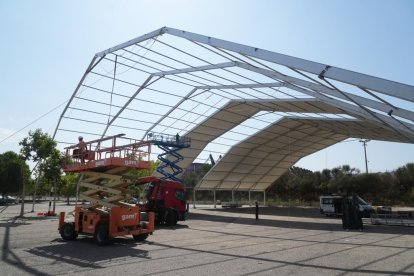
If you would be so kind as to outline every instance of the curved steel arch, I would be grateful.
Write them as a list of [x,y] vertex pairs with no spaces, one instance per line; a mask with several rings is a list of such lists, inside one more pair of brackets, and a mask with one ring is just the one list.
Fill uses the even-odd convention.
[[[166,27],[154,31],[97,53],[93,58],[60,117],[53,136],[60,144],[76,142],[76,135],[81,134],[91,139],[122,132],[132,137],[144,139],[149,132],[157,132],[182,135],[193,139],[192,148],[182,151],[185,158],[181,166],[185,167],[196,160],[202,161],[211,153],[225,155],[208,175],[213,175],[230,156],[235,146],[261,135],[272,135],[274,129],[268,127],[277,121],[282,124],[285,118],[310,126],[317,124],[317,130],[328,133],[325,138],[336,137],[333,142],[348,137],[368,138],[413,143],[414,139],[414,86],[399,83],[311,61],[224,40]],[[232,174],[229,170],[223,177],[223,183],[214,188],[223,187],[224,180]],[[208,176],[197,186],[201,189],[209,181]],[[248,189],[265,189],[258,182]],[[249,151],[241,160],[248,160],[253,151]],[[231,188],[241,189],[243,185],[239,183]],[[328,125],[336,125],[338,129],[331,129]]]

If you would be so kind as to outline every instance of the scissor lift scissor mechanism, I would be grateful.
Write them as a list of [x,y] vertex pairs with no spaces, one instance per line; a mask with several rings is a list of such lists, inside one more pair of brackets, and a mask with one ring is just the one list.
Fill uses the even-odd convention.
[[[129,171],[149,169],[150,165],[149,160],[143,160],[150,150],[150,143],[138,141],[128,141],[122,144],[117,144],[117,140],[126,139],[122,134],[92,141],[86,142],[86,151],[81,151],[76,144],[66,148],[68,158],[72,158],[72,163],[65,165],[64,172],[75,172],[83,174],[79,184],[81,188],[87,189],[80,194],[80,199],[90,203],[75,207],[75,223],[64,223],[64,213],[61,213],[59,228],[62,238],[66,240],[74,239],[79,233],[93,235],[96,242],[100,245],[106,244],[110,238],[127,235],[132,235],[135,240],[145,240],[154,230],[154,212],[142,213],[140,207],[128,203],[128,199],[133,196],[133,191],[127,188],[134,184],[134,178],[128,175]],[[104,142],[112,141],[111,147],[104,147]]]

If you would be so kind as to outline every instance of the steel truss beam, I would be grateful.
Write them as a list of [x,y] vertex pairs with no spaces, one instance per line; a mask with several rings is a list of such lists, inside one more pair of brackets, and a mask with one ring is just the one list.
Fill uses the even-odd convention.
[[69,107],[83,83],[85,79],[89,72],[91,72],[96,65],[103,59],[101,58],[96,61],[97,57],[95,57],[97,56],[93,57],[89,65],[78,84],[76,88],[60,116],[57,124],[52,137],[54,139],[56,135],[56,133],[58,129],[62,119],[65,113]]
[[174,106],[163,116],[156,122],[146,131],[141,139],[142,140],[144,140],[149,132],[150,132],[160,123],[172,113],[177,108],[195,92],[196,92],[197,88],[194,88]]
[[157,30],[156,30],[144,35],[128,41],[100,52],[95,55],[95,56],[99,57],[103,57],[108,54],[125,48],[133,45],[161,35],[165,32],[165,27],[164,27]]
[[[364,118],[369,118],[376,121],[381,123],[385,122],[394,128],[400,129],[404,131],[407,130],[394,122],[395,121],[381,114],[373,112],[375,116],[355,106],[345,102],[341,101],[325,96],[321,93],[328,91],[329,94],[335,93],[336,98],[339,93],[334,92],[335,90],[326,87],[321,85],[304,80],[293,77],[287,76],[283,74],[265,69],[256,67],[245,63],[237,62],[238,66],[247,70],[262,74],[274,79],[277,80],[286,82],[285,87],[290,88],[299,92],[309,95],[318,99],[324,102],[327,102],[348,112],[356,114]],[[414,125],[409,124],[411,125],[405,124],[410,130],[414,131]],[[301,88],[300,86],[308,88],[313,91]]]
[[196,86],[197,89],[233,89],[252,88],[267,88],[282,87],[286,86],[282,83],[278,82],[274,82],[272,83],[264,83],[250,84],[230,85],[214,85],[208,86],[210,85],[204,86]]
[[[372,100],[359,96],[350,93],[344,92],[345,96],[335,90],[319,84],[286,75],[273,71],[257,67],[244,63],[237,62],[237,65],[242,68],[280,80],[287,82],[290,84],[296,85],[310,89],[314,91],[332,96],[346,100],[349,100],[345,97],[347,96],[365,106],[385,112],[389,112],[390,108],[386,105],[380,102]],[[413,120],[414,122],[414,112],[400,108],[394,111],[394,114],[406,119]]]
[[223,63],[203,66],[186,68],[173,70],[167,71],[163,71],[152,73],[152,75],[157,76],[163,76],[179,74],[186,73],[203,71],[216,69],[220,69],[232,67],[236,66],[236,62],[227,62]]
[[[232,42],[167,27],[164,27],[159,29],[96,54],[96,56],[101,57],[105,55],[158,36],[165,33],[214,47],[224,49],[244,55],[264,60],[298,70],[314,74],[356,86],[362,89],[375,91],[409,101],[414,101],[414,87],[412,86],[399,83],[335,67],[327,65],[269,51]],[[365,105],[375,108],[384,112],[389,112],[390,109],[378,104],[374,101],[350,94],[353,100],[363,100]],[[393,110],[393,114],[413,121],[413,115],[407,110]],[[344,98],[337,95],[340,93],[335,93],[335,97]],[[329,89],[324,92],[329,94]]]
[[414,101],[414,86],[407,85],[396,82],[383,79],[327,65],[273,52],[232,42],[220,39],[205,36],[177,29],[165,27],[164,30],[165,33],[184,38],[193,41],[224,49],[244,55],[264,60],[298,70],[314,74],[318,76],[322,74],[326,78],[328,78],[370,90],[380,92],[391,96],[410,101]]
[[119,116],[129,105],[136,97],[141,91],[156,81],[160,79],[159,78],[150,83],[150,81],[153,77],[151,74],[137,90],[122,107],[117,113],[117,114],[113,116],[111,120],[107,123],[106,127],[102,134],[102,138],[104,137],[108,129],[112,124]]
[[[333,112],[335,124],[320,126],[319,131],[335,132],[335,127],[340,128],[346,127],[341,120],[345,115],[353,118],[359,122],[348,126],[342,134],[345,138],[349,132],[355,135],[364,135],[392,141],[414,142],[414,112],[409,108],[403,109],[404,103],[395,104],[400,99],[414,103],[414,86],[407,85],[315,62],[223,40],[166,27],[154,31],[98,53],[93,58],[61,115],[53,136],[55,137],[57,130],[62,130],[61,121],[66,118],[106,126],[102,134],[103,137],[111,126],[139,131],[139,137],[144,133],[142,139],[157,126],[173,131],[187,132],[189,136],[199,137],[188,156],[193,160],[209,145],[231,146],[214,140],[227,132],[249,137],[251,132],[232,129],[253,116],[252,109],[263,111],[273,108],[276,93],[282,93],[288,96],[292,102],[301,100],[302,95],[312,96],[310,103],[286,105],[278,115],[288,117],[295,111],[308,118],[314,113],[328,120],[330,116],[324,113]],[[97,98],[81,98],[84,88],[88,88],[107,93],[111,96],[110,107],[116,107],[118,112],[113,116],[99,112],[101,105],[96,110],[91,107],[90,114],[95,115],[85,120],[66,114],[73,110],[89,112],[75,107],[77,99],[105,105]],[[133,99],[165,108],[157,115],[147,107],[147,116],[160,116],[143,121],[121,117],[122,112],[129,110],[141,112],[132,108]],[[173,44],[169,44],[158,37],[163,34],[179,38],[186,44],[197,49],[205,48],[211,52],[206,58],[194,53],[192,48],[181,48]],[[162,78],[160,87],[167,84],[190,86],[188,94],[184,95],[178,92],[156,90],[148,86]],[[242,105],[252,105],[248,108],[242,108],[240,112],[230,110],[220,116],[215,115],[228,105],[221,106],[223,100],[231,104],[238,102]],[[102,77],[111,80],[112,89],[105,89],[105,81],[94,86],[95,82],[89,85],[85,84],[88,74],[96,74],[96,78]],[[256,163],[243,155],[236,160],[230,159],[232,154],[228,153],[229,159],[221,161],[232,168],[248,160],[253,167]],[[299,154],[306,155],[310,150],[324,146],[302,142],[292,158]],[[149,127],[117,126],[114,122],[118,119],[125,119],[134,122],[148,123]],[[120,82],[120,89],[125,88],[124,84],[134,86],[131,97],[119,94],[114,90],[115,82]],[[102,60],[115,63],[115,70],[112,76],[105,75],[105,66],[94,69]],[[135,98],[145,89],[159,93],[152,98]],[[292,70],[293,75],[280,73],[274,69],[278,65]],[[127,71],[133,69],[133,74],[118,75],[117,65],[125,67]],[[337,82],[361,89],[356,92],[348,90],[343,91]],[[174,124],[182,118],[187,125],[175,129]],[[174,110],[184,111],[184,115],[179,118],[172,117]],[[193,100],[197,105],[188,110],[182,107]],[[161,96],[175,97],[170,103],[170,98],[158,102],[155,97]],[[251,145],[258,151],[263,150],[269,153],[273,149],[259,148],[259,144]],[[266,172],[269,176],[280,173],[271,168]],[[332,139],[320,138],[331,143],[340,138],[334,135]],[[243,138],[223,137],[221,138],[240,142]],[[263,183],[258,186],[252,186],[245,190],[254,190],[263,187]],[[145,41],[154,41],[155,47],[144,45]],[[116,98],[118,104],[112,104],[113,95],[128,99]],[[294,159],[279,160],[282,166]],[[179,67],[170,65],[169,60],[180,63]],[[243,188],[239,181],[231,189]],[[114,61],[106,56],[111,53],[116,56]],[[246,125],[247,128],[258,129],[257,125]],[[142,76],[147,79],[142,83],[137,81]],[[208,97],[198,97],[209,90]],[[109,116],[108,120],[102,121],[100,116]],[[264,122],[263,118],[256,118],[258,123]],[[171,54],[170,50],[178,51],[178,55]],[[369,132],[363,131],[365,126],[369,127]],[[140,77],[131,80],[135,73]],[[215,182],[215,188],[220,189],[220,185]],[[187,55],[191,57],[191,63],[186,59]],[[316,78],[324,79],[328,85]],[[189,122],[183,116],[190,116]],[[176,119],[172,124],[168,119]],[[146,51],[141,55],[140,50]],[[267,183],[269,179],[262,179]],[[209,100],[210,95],[214,101]],[[296,96],[297,91],[301,96]]]

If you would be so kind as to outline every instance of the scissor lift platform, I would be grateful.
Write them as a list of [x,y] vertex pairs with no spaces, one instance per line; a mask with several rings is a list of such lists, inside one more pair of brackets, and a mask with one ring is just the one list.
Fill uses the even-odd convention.
[[[71,240],[76,238],[78,234],[93,235],[97,245],[104,245],[112,238],[119,236],[132,235],[135,240],[141,241],[146,239],[154,230],[154,212],[141,212],[139,207],[128,203],[134,192],[127,188],[135,184],[134,179],[125,175],[132,170],[149,169],[150,162],[142,160],[149,152],[149,144],[145,142],[135,142],[119,145],[115,142],[123,136],[122,134],[103,139],[87,142],[87,150],[81,157],[76,145],[67,148],[67,157],[73,160],[63,168],[65,172],[77,172],[82,174],[82,179],[79,184],[85,191],[80,194],[80,199],[90,203],[75,207],[75,217],[74,222],[65,222],[65,213],[60,213],[59,232],[64,240]],[[102,143],[112,141],[112,146],[104,148]],[[141,149],[148,146],[147,152]]]
[[[151,142],[147,141],[139,141],[123,137],[124,134],[117,135],[91,141],[85,142],[86,146],[86,152],[82,153],[79,150],[77,144],[65,148],[67,157],[69,161],[64,167],[64,172],[72,172],[81,173],[85,171],[104,171],[115,168],[135,169],[140,170],[149,169],[150,167],[149,155],[151,150]],[[106,146],[104,143],[109,143],[112,145]]]
[[103,159],[95,160],[90,160],[84,164],[80,163],[75,163],[66,165],[64,169],[65,172],[70,172],[81,173],[85,171],[105,171],[109,169],[113,169],[121,167],[124,167],[128,169],[150,169],[150,162],[141,160],[131,160],[130,158],[112,157]]
[[180,154],[180,150],[190,147],[191,141],[188,137],[181,137],[177,134],[178,135],[169,135],[153,133],[149,133],[147,138],[152,144],[158,146],[163,152],[158,155],[158,160],[162,161],[161,162],[156,171],[163,176],[160,179],[166,180],[167,179],[173,180],[171,181],[181,182],[181,179],[177,177],[184,171],[179,164],[185,158]]

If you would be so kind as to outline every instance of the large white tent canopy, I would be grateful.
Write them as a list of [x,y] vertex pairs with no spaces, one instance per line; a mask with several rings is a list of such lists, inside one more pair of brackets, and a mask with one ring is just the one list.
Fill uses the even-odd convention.
[[[362,137],[367,139],[409,143],[414,137],[414,133],[406,132],[404,136],[379,123],[366,120],[356,119],[350,116],[346,118],[336,118],[303,116],[303,113],[336,114],[342,114],[347,112],[313,99],[293,100],[272,100],[266,101],[266,106],[262,106],[262,101],[247,100],[243,101],[231,101],[224,107],[186,134],[193,142],[193,146],[182,151],[185,158],[182,162],[183,167],[188,167],[191,163],[210,142],[227,132],[260,111],[283,112],[301,112],[302,116],[286,116],[235,145],[218,162],[214,167],[198,184],[198,189],[231,190],[241,190],[262,191],[268,187],[290,167],[303,157],[318,151],[350,137]],[[346,115],[358,116],[348,111]],[[226,121],[219,119],[226,117]]]
[[[79,134],[90,140],[121,133],[138,140],[145,140],[149,133],[178,134],[192,139],[191,147],[181,152],[185,158],[180,164],[184,168],[194,162],[205,163],[211,154],[220,159],[206,176],[197,185],[197,189],[241,190],[264,191],[287,169],[303,157],[350,137],[409,143],[414,143],[414,86],[407,85],[261,49],[171,28],[165,27],[95,54],[63,112],[56,127],[54,138],[62,145],[74,143]],[[153,149],[153,160],[159,152]]]

